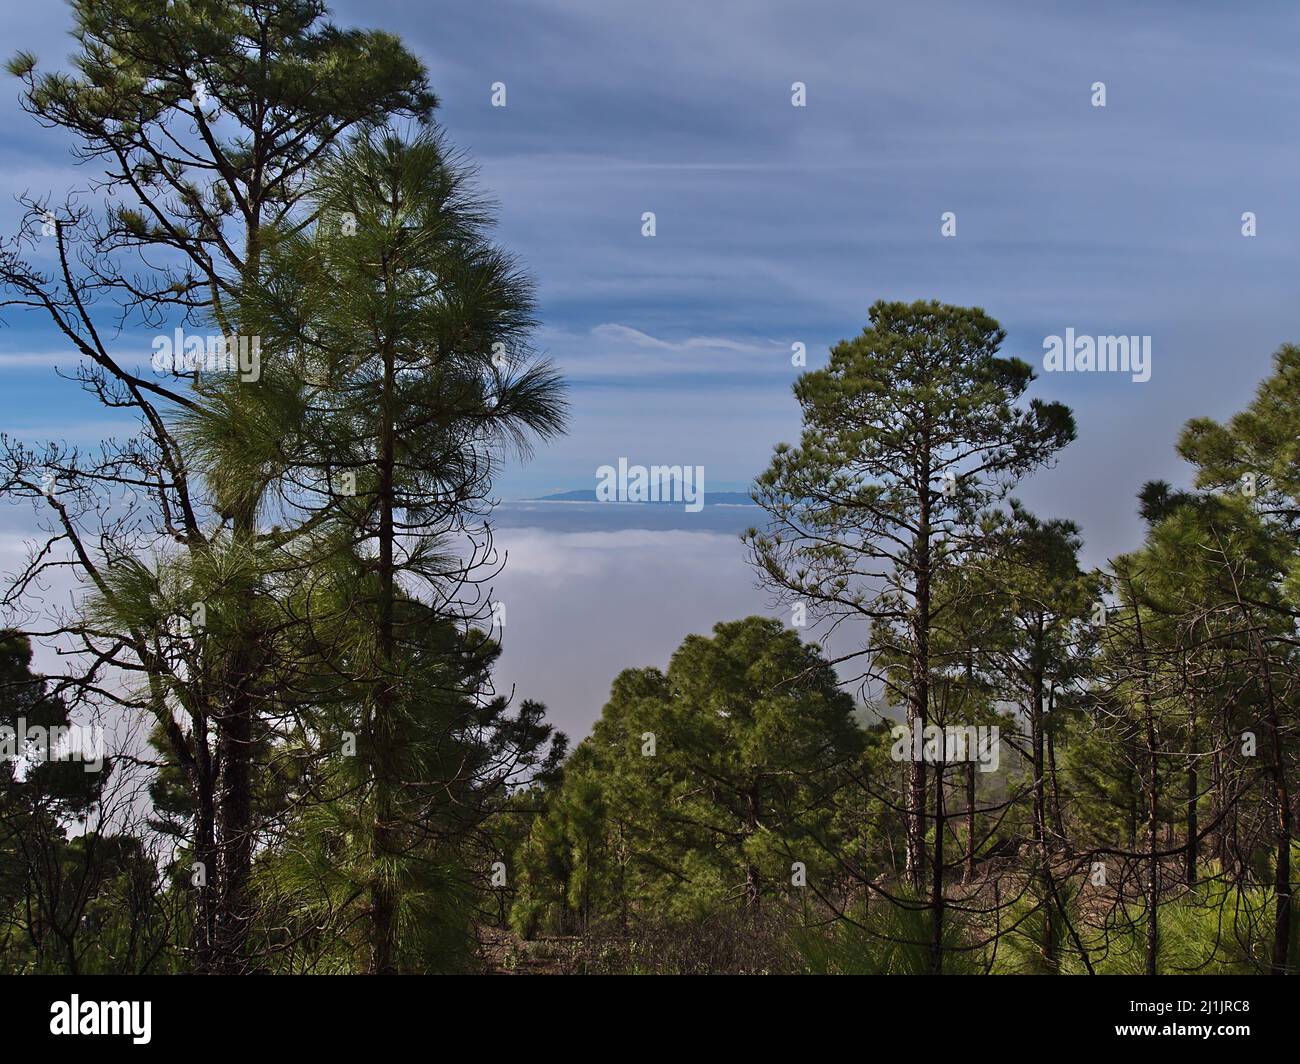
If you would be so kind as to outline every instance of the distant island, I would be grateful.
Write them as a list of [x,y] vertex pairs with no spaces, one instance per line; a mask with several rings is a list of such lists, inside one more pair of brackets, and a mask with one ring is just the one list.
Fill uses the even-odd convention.
[[[704,505],[754,506],[755,504],[747,492],[735,491],[706,491],[704,495]],[[598,502],[595,488],[566,491],[552,494],[529,500],[533,502],[585,502],[594,503]],[[629,503],[629,505],[676,506],[680,508],[681,503],[669,500],[639,503]]]

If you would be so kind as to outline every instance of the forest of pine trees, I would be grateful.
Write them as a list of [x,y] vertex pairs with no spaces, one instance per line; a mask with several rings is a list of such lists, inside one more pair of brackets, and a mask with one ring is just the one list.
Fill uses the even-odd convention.
[[[829,662],[778,620],[751,617],[684,640],[667,670],[631,669],[617,677],[599,723],[558,772],[512,799],[522,815],[510,924],[524,938],[550,937],[570,963],[693,970],[889,973],[1289,973],[1296,967],[1291,800],[1297,765],[1299,532],[1300,348],[1284,347],[1252,404],[1226,424],[1191,420],[1177,446],[1196,472],[1193,492],[1152,482],[1135,502],[1147,524],[1146,540],[1099,572],[1082,570],[1077,526],[1032,515],[1009,494],[1017,479],[1074,436],[1068,410],[1020,400],[1033,375],[1025,364],[996,355],[1002,332],[983,312],[936,304],[875,304],[863,335],[834,348],[829,366],[798,381],[805,430],[798,447],[781,445],[755,491],[771,522],[746,537],[756,569],[780,596],[863,633],[849,668],[901,714],[858,711]],[[910,738],[997,727],[1001,756],[982,760]]]
[[[1192,471],[1186,488],[1153,481],[1133,500],[1145,537],[1099,570],[1084,566],[1079,524],[1029,511],[1016,491],[1077,437],[1070,409],[1035,398],[1031,366],[1002,352],[1006,333],[984,310],[930,302],[875,302],[861,331],[793,385],[803,427],[752,485],[760,519],[735,545],[774,604],[769,615],[719,619],[711,631],[685,634],[666,668],[626,661],[590,734],[572,748],[535,699],[498,693],[490,581],[509,561],[493,541],[494,488],[507,465],[567,431],[572,400],[557,369],[532,346],[538,315],[531,276],[494,237],[495,210],[439,127],[425,67],[393,34],[336,29],[313,0],[153,4],[130,0],[72,0],[77,30],[73,73],[48,73],[26,52],[8,63],[35,128],[58,132],[94,175],[102,202],[27,200],[25,228],[0,246],[4,312],[37,316],[81,361],[67,386],[136,421],[137,434],[90,449],[0,437],[0,491],[40,522],[28,564],[5,586],[0,682],[0,971],[7,973],[546,973],[1287,974],[1300,967],[1293,793],[1300,778],[1300,347],[1282,346],[1250,404],[1223,423],[1195,416],[1171,444]],[[257,342],[244,372],[142,371],[111,339],[119,320]],[[42,757],[30,733],[92,719],[111,723],[112,748],[97,768]],[[45,582],[72,572],[79,591],[51,611]],[[61,647],[64,671],[44,674],[32,664],[35,644]],[[832,657],[818,637],[829,630],[856,649]]]

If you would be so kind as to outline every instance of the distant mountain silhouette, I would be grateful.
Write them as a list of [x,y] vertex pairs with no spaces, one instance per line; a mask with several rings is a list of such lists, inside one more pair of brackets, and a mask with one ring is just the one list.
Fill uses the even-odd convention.
[[[704,497],[704,505],[755,505],[747,492],[732,491],[710,491],[705,488]],[[531,501],[574,502],[597,502],[596,489],[579,489],[547,495]],[[682,502],[661,501],[657,503],[647,502],[642,505],[681,506]]]

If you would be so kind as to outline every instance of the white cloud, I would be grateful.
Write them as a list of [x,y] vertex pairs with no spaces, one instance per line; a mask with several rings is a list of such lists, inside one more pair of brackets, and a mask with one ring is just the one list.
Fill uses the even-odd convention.
[[62,365],[71,365],[81,360],[81,356],[77,353],[65,350],[57,352],[28,352],[0,353],[0,371],[30,367],[52,367]]
[[624,381],[670,374],[734,376],[739,387],[776,374],[788,375],[790,344],[774,339],[690,336],[680,340],[667,340],[623,323],[602,323],[584,332],[550,328],[539,331],[537,345],[556,361],[569,377],[576,380],[603,379]]
[[510,553],[493,595],[507,605],[504,650],[496,682],[503,693],[515,685],[517,698],[536,698],[548,704],[550,719],[576,740],[585,735],[599,715],[614,677],[625,668],[651,666],[665,668],[673,651],[690,633],[708,633],[716,622],[767,612],[765,593],[757,589],[737,536],[701,532],[632,530],[601,533],[550,533],[535,529],[507,529],[498,534],[499,544]]

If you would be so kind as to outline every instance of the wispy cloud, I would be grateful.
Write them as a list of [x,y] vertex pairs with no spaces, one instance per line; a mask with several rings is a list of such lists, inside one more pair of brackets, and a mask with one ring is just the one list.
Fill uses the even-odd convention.
[[12,353],[0,352],[0,372],[7,370],[17,370],[35,367],[47,368],[57,366],[74,365],[81,360],[82,356],[76,352],[66,350],[55,352],[18,352]]
[[662,378],[666,375],[707,376],[733,381],[738,387],[752,386],[758,375],[789,375],[789,345],[772,339],[690,336],[672,341],[624,324],[602,323],[582,332],[546,328],[538,336],[539,343],[575,384],[617,380],[627,383],[637,378]]

